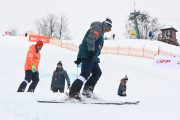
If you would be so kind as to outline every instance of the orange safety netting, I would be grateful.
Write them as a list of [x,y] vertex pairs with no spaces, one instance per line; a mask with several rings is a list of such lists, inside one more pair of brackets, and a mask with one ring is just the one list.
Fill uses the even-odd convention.
[[[146,58],[153,59],[155,55],[159,55],[172,56],[180,56],[180,54],[179,54],[165,51],[161,49],[160,48],[160,47],[157,49],[152,50],[144,47],[138,48],[131,46],[122,46],[118,45],[117,47],[111,47],[105,46],[101,51],[102,54],[111,54],[122,55],[129,56],[142,57]],[[75,44],[71,41],[70,40],[68,41],[69,40],[64,41],[62,40],[50,39],[50,43],[61,47],[64,48],[74,51],[78,51],[79,49],[79,45]]]

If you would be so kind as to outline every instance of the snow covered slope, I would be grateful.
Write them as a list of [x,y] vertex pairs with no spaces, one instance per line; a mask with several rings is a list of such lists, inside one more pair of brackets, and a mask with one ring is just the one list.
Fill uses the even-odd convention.
[[[24,37],[4,37],[0,36],[0,53],[1,57],[0,61],[1,65],[0,74],[0,119],[3,120],[86,120],[151,120],[179,120],[180,98],[180,69],[166,69],[152,66],[153,61],[150,59],[134,57],[111,55],[101,55],[101,61],[100,66],[103,73],[95,89],[95,93],[103,99],[122,101],[132,101],[139,100],[142,102],[138,105],[131,105],[117,106],[107,105],[109,106],[101,105],[66,104],[40,104],[35,101],[40,100],[60,99],[65,95],[58,93],[53,93],[50,90],[51,77],[58,61],[62,61],[64,69],[67,70],[72,82],[77,76],[77,70],[76,66],[73,62],[76,58],[77,53],[49,44],[45,44],[41,52],[42,56],[40,64],[40,81],[34,93],[18,93],[16,92],[20,83],[24,80],[24,64],[27,50],[32,43],[28,42],[28,39]],[[119,85],[120,79],[127,74],[129,78],[127,85],[127,97],[122,98],[117,95],[117,90]]]

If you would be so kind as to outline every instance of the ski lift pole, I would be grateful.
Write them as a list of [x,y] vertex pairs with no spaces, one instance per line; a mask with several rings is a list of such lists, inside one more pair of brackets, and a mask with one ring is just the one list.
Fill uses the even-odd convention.
[[137,19],[135,18],[134,20],[135,24],[135,28],[137,35],[137,39],[140,39],[140,35],[138,27]]

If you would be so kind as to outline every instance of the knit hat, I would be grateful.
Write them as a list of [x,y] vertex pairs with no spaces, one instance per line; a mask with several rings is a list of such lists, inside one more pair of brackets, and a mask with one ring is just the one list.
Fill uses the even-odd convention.
[[42,47],[43,46],[43,42],[41,41],[37,41],[36,46]]
[[125,74],[124,80],[128,80],[127,74],[126,76]]
[[112,22],[110,18],[106,18],[105,22],[104,20],[103,23],[106,27],[108,26],[112,27]]
[[62,67],[62,62],[60,60],[57,64],[57,65],[61,65]]

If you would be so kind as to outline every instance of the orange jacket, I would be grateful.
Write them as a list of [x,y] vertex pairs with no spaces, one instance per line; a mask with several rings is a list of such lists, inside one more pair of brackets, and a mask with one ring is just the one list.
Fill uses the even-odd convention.
[[24,68],[24,70],[32,70],[31,66],[33,63],[36,67],[36,71],[38,71],[39,62],[41,57],[40,52],[38,52],[37,54],[36,49],[34,44],[30,46],[28,52],[27,51],[26,62]]

